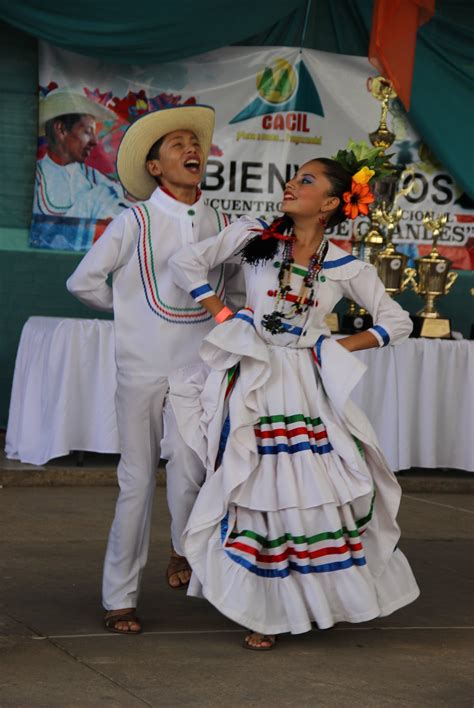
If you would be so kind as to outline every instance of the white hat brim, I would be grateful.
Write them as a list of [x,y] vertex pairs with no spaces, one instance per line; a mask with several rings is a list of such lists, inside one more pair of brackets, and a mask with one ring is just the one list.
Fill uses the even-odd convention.
[[198,139],[206,162],[211,146],[215,120],[215,113],[212,107],[201,105],[189,105],[163,109],[146,114],[137,119],[127,130],[120,144],[117,156],[117,172],[124,189],[131,195],[140,200],[148,199],[157,186],[157,182],[149,173],[146,168],[146,158],[151,148],[155,142],[167,134],[176,130],[188,130],[193,132]]
[[111,120],[117,120],[117,115],[111,110],[77,92],[73,92],[60,89],[51,92],[44,98],[40,99],[39,104],[39,128],[40,134],[44,134],[45,122],[63,115],[72,114],[80,114],[91,115],[96,119],[100,121]]

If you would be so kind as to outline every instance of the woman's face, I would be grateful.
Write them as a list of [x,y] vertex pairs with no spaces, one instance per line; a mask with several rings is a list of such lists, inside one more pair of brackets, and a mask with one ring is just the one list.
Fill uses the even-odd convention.
[[328,195],[331,191],[331,184],[324,172],[324,166],[315,159],[302,165],[293,178],[288,181],[284,191],[281,211],[291,217],[311,217],[326,216],[337,207],[340,201],[338,197]]

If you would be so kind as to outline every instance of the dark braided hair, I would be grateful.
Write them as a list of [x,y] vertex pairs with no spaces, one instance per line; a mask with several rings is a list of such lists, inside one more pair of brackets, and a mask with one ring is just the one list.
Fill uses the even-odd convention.
[[[321,163],[324,167],[324,173],[331,185],[328,196],[337,196],[341,202],[328,219],[327,227],[332,229],[347,218],[343,211],[344,203],[342,195],[347,191],[351,191],[352,175],[335,160],[327,158],[316,158],[312,161]],[[276,237],[263,239],[262,234],[258,234],[255,238],[251,239],[241,251],[242,261],[256,266],[259,262],[273,260],[278,251],[279,241]],[[282,234],[289,233],[293,230],[293,219],[285,214],[283,217],[277,217],[263,233],[269,234],[275,232]]]

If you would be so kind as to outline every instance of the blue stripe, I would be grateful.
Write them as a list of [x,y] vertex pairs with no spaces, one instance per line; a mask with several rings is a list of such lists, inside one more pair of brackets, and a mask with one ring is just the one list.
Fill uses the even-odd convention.
[[[290,561],[285,569],[270,569],[260,568],[246,559],[231,552],[225,548],[226,553],[230,559],[239,564],[251,572],[260,577],[273,578],[285,578],[293,571],[303,574],[331,572],[346,569],[354,566],[362,566],[366,565],[366,561],[364,557],[360,558],[350,558],[344,561],[328,563],[315,566],[308,565],[302,566],[292,561]],[[224,545],[228,532],[228,512],[221,522],[221,541]]]
[[384,343],[383,346],[384,346],[388,345],[390,341],[390,337],[386,330],[383,327],[379,325],[374,325],[372,329],[376,331],[382,338]]
[[291,561],[288,563],[287,567],[280,570],[279,569],[261,568],[256,566],[249,561],[226,550],[227,555],[235,562],[241,565],[251,572],[260,577],[271,578],[283,578],[288,577],[291,571],[297,572],[303,574],[333,572],[339,570],[347,569],[355,565],[360,566],[366,565],[366,558],[350,558],[344,561],[329,563],[316,566],[307,565],[303,566]]
[[303,331],[303,328],[297,326],[293,326],[289,324],[285,323],[281,323],[284,330],[290,334],[293,334],[297,336],[301,335]]
[[227,535],[228,529],[228,518],[229,514],[228,511],[221,521],[221,528],[220,526],[221,534],[221,541],[223,544],[225,540]]
[[321,347],[323,342],[326,337],[325,335],[320,335],[320,336],[317,341],[315,347],[316,355],[317,359],[320,364],[322,363],[321,358]]
[[334,449],[329,441],[327,444],[318,446],[305,441],[291,445],[283,443],[267,446],[257,446],[257,449],[260,455],[271,454],[278,454],[284,452],[291,454],[297,453],[301,451],[309,450],[314,453],[325,454],[330,452]]
[[241,319],[248,322],[249,323],[253,326],[254,326],[254,321],[252,317],[243,313],[239,312],[238,312],[234,315],[234,319]]
[[331,261],[325,261],[323,264],[323,269],[329,269],[338,267],[358,259],[349,254],[347,256]]
[[[135,209],[133,207],[132,212],[137,222],[139,231],[139,237],[137,241],[137,253],[139,265],[140,275],[145,296],[145,298],[149,307],[153,313],[162,319],[168,322],[177,324],[178,322],[174,319],[168,317],[157,311],[150,299],[148,294],[146,282],[144,276],[141,252],[141,240],[144,235],[142,237],[142,229],[140,220],[136,213]],[[192,324],[205,322],[211,320],[211,315],[206,313],[205,317],[201,319],[192,321],[193,320],[188,320],[180,321],[179,324]]]
[[263,229],[268,229],[268,224],[261,218],[257,218],[257,221],[265,228]]
[[215,468],[213,469],[217,470],[221,465],[227,442],[230,431],[230,417],[228,414],[223,425],[220,437],[218,451],[216,457]]
[[190,290],[190,294],[194,299],[205,293],[209,293],[207,292],[213,293],[213,290],[209,284],[208,283],[206,284],[201,286],[191,291]]

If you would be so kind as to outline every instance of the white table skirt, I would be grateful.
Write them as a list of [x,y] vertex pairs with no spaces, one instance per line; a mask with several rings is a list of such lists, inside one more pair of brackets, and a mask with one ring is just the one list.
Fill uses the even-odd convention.
[[66,455],[72,450],[117,453],[119,448],[114,399],[116,384],[115,378],[114,321],[64,318],[30,317],[23,328],[16,360],[7,430],[5,451],[8,458],[41,466],[50,459]]
[[[6,441],[6,457],[38,465],[75,450],[115,453],[119,450],[114,402],[115,384],[113,321],[31,317],[24,326],[17,355]],[[356,353],[368,366],[368,371],[353,393],[352,399],[366,414],[373,425],[392,469],[396,471],[413,467],[438,468],[442,467],[474,471],[473,419],[474,415],[474,342],[412,339],[396,347],[365,351]]]

